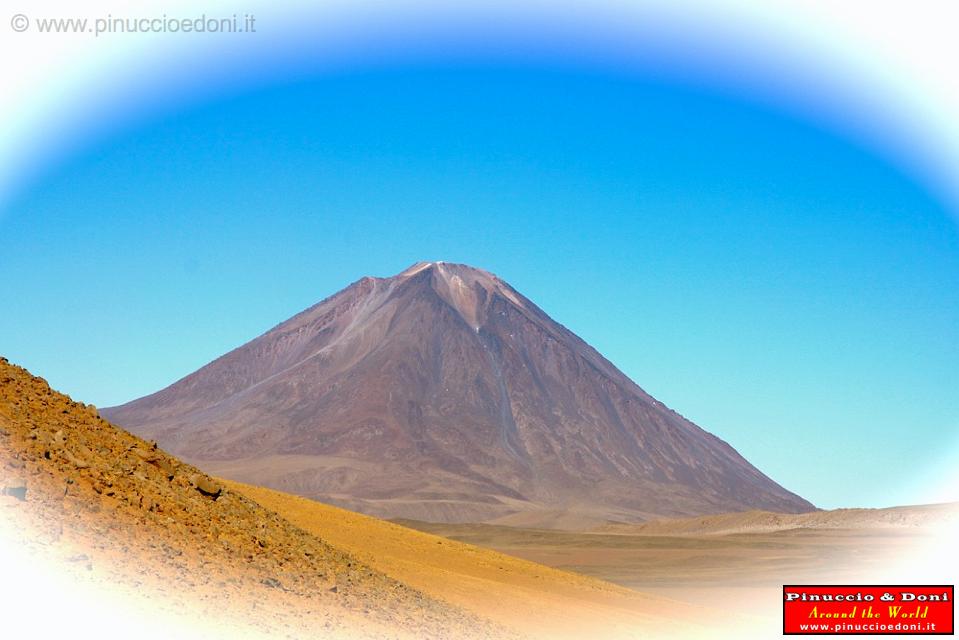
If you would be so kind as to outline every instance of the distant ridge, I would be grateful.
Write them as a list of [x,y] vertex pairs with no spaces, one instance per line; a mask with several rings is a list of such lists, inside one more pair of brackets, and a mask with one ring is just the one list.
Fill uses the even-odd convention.
[[801,529],[836,530],[849,529],[922,529],[927,530],[959,523],[959,503],[927,504],[873,509],[865,508],[851,508],[796,514],[786,514],[761,511],[721,514],[702,517],[657,520],[638,525],[607,524],[593,530],[599,533],[619,533],[633,535],[718,535],[767,533]]

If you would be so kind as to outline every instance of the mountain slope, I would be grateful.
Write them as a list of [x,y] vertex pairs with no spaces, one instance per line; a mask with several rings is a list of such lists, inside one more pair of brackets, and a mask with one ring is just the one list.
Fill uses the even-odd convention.
[[105,412],[115,422],[218,474],[303,495],[377,515],[443,521],[486,520],[520,512],[562,509],[602,520],[636,521],[655,515],[686,515],[758,508],[786,512],[809,511],[812,505],[768,479],[727,444],[696,426],[648,395],[598,353],[495,275],[460,264],[420,263],[391,278],[365,278],[159,392]]
[[[318,628],[329,638],[515,637],[498,627],[403,584],[299,528],[240,493],[234,492],[152,445],[102,420],[95,409],[51,390],[47,383],[0,357],[0,548],[13,548],[33,566],[51,560],[57,572],[79,573],[81,591],[123,588],[148,605],[152,628],[167,616],[183,616],[193,626],[208,622],[215,633],[198,637],[246,637],[250,631],[262,631],[266,637],[316,637]],[[61,604],[38,592],[30,600],[43,603],[49,614],[58,615]],[[107,638],[140,635],[139,629],[101,629]],[[7,628],[19,628],[18,611],[8,608],[3,615]],[[46,638],[42,621],[30,620],[29,628]],[[4,564],[4,583],[17,579]],[[96,632],[84,629],[84,638]]]

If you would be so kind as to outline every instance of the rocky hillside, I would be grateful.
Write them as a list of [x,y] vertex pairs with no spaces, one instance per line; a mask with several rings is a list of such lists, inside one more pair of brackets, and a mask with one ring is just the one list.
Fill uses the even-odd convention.
[[407,637],[412,638],[499,637],[501,632],[488,623],[396,581],[300,529],[246,497],[231,490],[148,442],[136,437],[102,419],[96,409],[53,391],[45,381],[0,357],[0,534],[24,556],[50,559],[111,584],[126,585],[170,610],[200,612],[285,637],[315,637],[317,630],[353,637]]

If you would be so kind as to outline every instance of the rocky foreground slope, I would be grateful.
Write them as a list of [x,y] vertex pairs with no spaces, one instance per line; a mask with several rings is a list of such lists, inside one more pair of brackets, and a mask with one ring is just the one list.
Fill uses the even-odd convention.
[[[128,587],[171,610],[218,618],[281,637],[386,637],[409,638],[496,637],[509,635],[496,626],[403,584],[330,545],[188,465],[102,419],[96,409],[55,392],[42,380],[0,358],[0,541],[25,557],[56,561],[104,582]],[[7,625],[16,612],[4,616]],[[54,613],[58,603],[48,603]]]

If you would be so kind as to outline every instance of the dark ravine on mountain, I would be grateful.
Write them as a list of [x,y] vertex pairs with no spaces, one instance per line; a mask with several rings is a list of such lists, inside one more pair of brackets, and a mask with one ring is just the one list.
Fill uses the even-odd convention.
[[525,514],[572,514],[584,521],[640,521],[654,515],[674,516],[761,509],[783,512],[809,512],[815,507],[765,476],[728,445],[652,398],[596,351],[495,275],[462,264],[419,263],[391,278],[366,277],[157,393],[102,412],[111,420],[214,473],[299,494],[380,516],[451,522],[495,520]]

